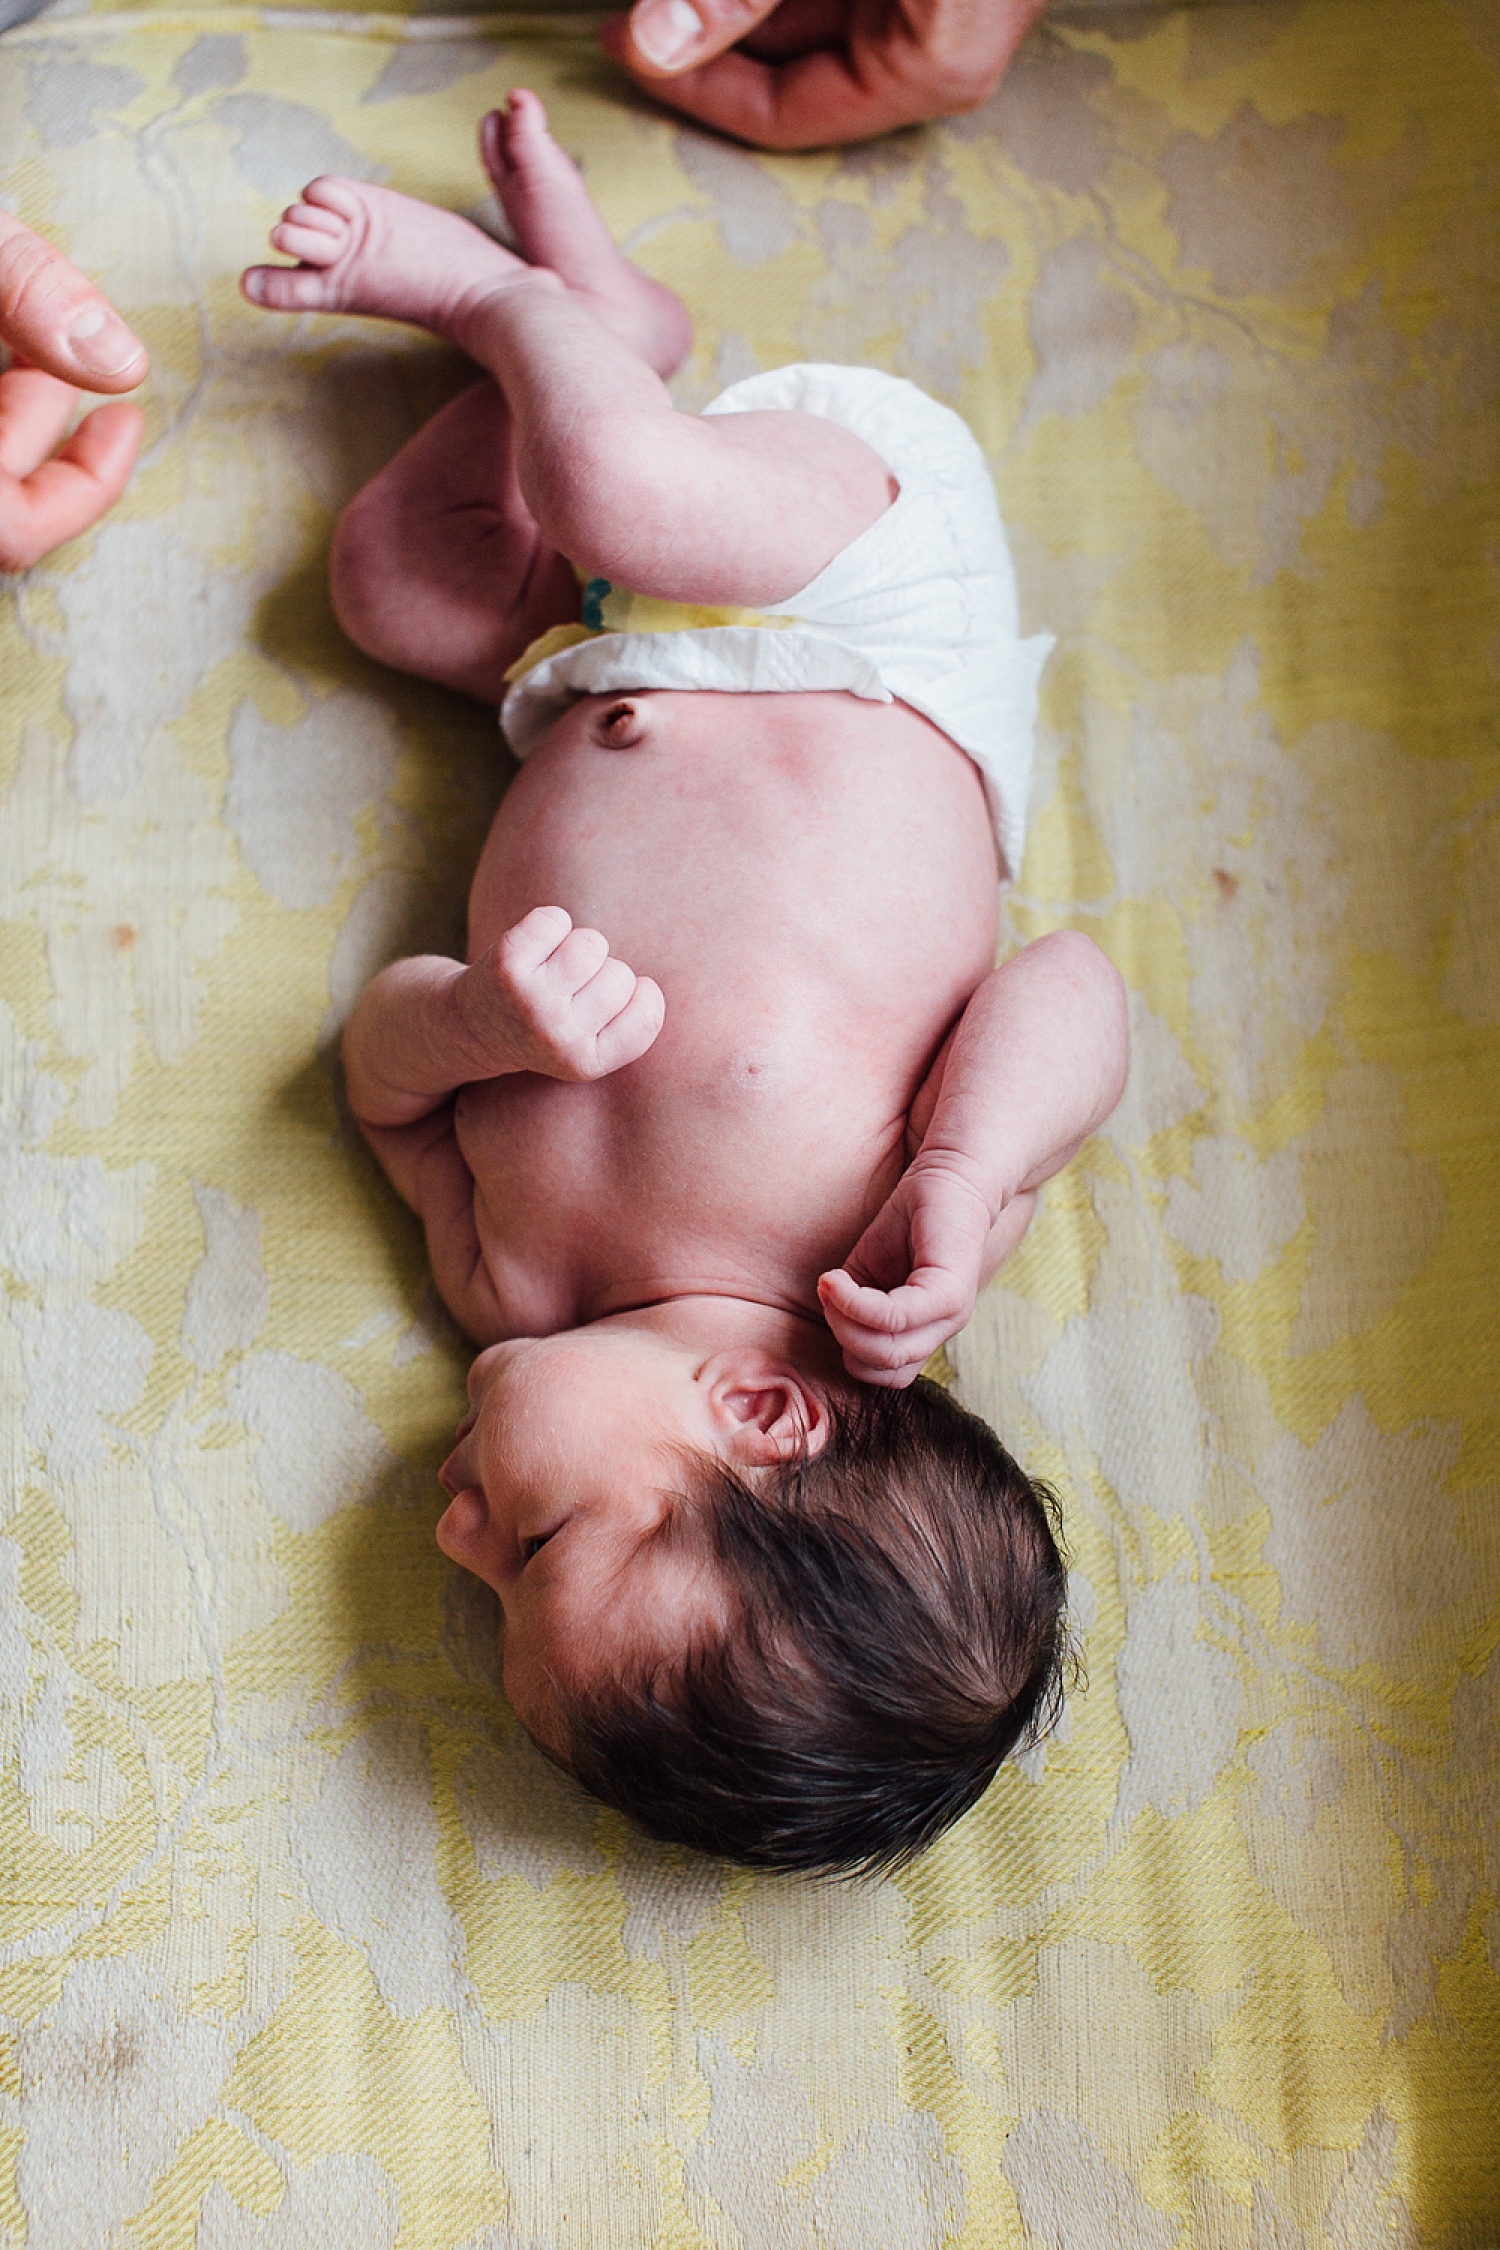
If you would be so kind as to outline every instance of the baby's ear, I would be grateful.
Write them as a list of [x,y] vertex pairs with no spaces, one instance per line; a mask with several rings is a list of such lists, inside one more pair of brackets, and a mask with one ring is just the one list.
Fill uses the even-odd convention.
[[824,1394],[799,1369],[759,1351],[721,1353],[704,1371],[708,1379],[710,1409],[732,1462],[745,1467],[770,1467],[804,1454],[817,1455],[825,1446],[833,1424]]

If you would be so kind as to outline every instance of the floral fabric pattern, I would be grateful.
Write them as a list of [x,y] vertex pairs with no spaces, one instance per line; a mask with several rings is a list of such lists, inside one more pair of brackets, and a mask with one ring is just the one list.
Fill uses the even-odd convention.
[[[1500,764],[1499,32],[1486,0],[1277,0],[1053,15],[985,110],[863,149],[766,159],[681,126],[622,88],[579,20],[62,4],[0,44],[0,194],[105,282],[153,353],[143,464],[117,512],[0,596],[0,2244],[66,2250],[1489,2250],[1500,2240]],[[379,179],[485,218],[473,124],[514,83],[538,88],[620,239],[687,298],[699,327],[680,402],[797,358],[861,361],[910,377],[966,414],[994,467],[1030,632],[1055,631],[1028,850],[1005,907],[1010,942],[1068,923],[1098,936],[1131,985],[1135,1063],[1123,1108],[1048,1193],[1030,1236],[950,1353],[958,1388],[1064,1496],[1085,1672],[1061,1729],[908,1874],[838,1889],[765,1881],[647,1847],[540,1761],[497,1699],[494,1610],[431,1541],[466,1354],[432,1295],[419,1237],[350,1131],[333,1065],[338,1027],[366,977],[397,950],[458,943],[469,868],[507,770],[492,714],[366,663],[333,624],[324,561],[337,508],[467,373],[411,332],[253,312],[235,286],[280,207],[321,170]]]

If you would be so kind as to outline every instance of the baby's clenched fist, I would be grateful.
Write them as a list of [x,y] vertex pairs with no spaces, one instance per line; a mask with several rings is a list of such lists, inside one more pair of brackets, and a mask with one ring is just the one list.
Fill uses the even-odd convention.
[[528,913],[465,972],[458,1001],[473,1033],[485,1050],[491,1072],[526,1070],[563,1080],[596,1080],[640,1058],[654,1042],[664,1022],[665,1002],[659,986],[610,954],[607,940],[597,929],[575,927],[563,907],[542,905]]

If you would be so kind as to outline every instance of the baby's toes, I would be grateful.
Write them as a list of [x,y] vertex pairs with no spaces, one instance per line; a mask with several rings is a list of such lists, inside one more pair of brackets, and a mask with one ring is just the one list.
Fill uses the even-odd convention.
[[288,216],[271,229],[269,238],[273,247],[284,255],[296,258],[308,265],[326,266],[336,262],[346,248],[348,231],[340,221],[337,233],[302,223]]
[[550,145],[546,114],[540,99],[527,89],[514,88],[504,109],[491,111],[482,122],[480,133],[481,156],[486,168],[497,185],[501,175],[508,176],[534,158],[537,151]]
[[347,217],[342,212],[300,200],[284,210],[281,223],[297,225],[328,234],[339,240],[346,238],[349,225]]
[[241,276],[241,291],[250,302],[268,309],[302,311],[327,309],[329,285],[323,273],[309,264],[292,267],[278,266],[258,266],[247,269]]
[[354,223],[361,213],[365,191],[361,183],[338,175],[321,175],[306,185],[302,192],[302,203],[310,207],[321,208],[347,222]]

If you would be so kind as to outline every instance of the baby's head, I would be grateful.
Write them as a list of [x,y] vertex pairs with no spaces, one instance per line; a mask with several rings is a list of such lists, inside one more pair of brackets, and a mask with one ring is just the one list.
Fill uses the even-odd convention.
[[852,1384],[815,1324],[732,1300],[703,1297],[606,1319],[560,1335],[501,1344],[477,1359],[469,1381],[474,1410],[442,1475],[454,1499],[438,1530],[442,1549],[496,1588],[505,1614],[505,1686],[522,1721],[548,1754],[656,1836],[759,1867],[842,1872],[901,1863],[977,1800],[1006,1755],[1056,1716],[1065,1650],[1065,1577],[1049,1495],[1025,1477],[984,1424],[925,1381],[897,1393]]

